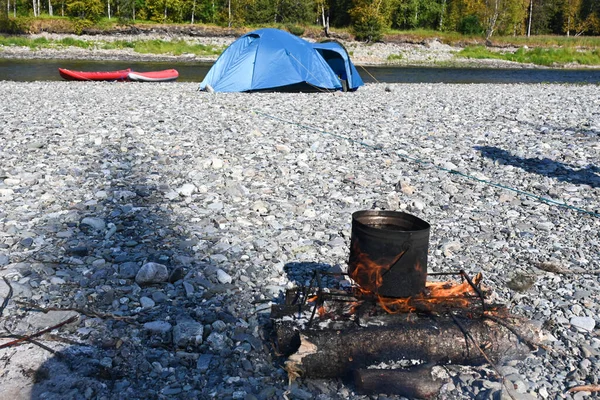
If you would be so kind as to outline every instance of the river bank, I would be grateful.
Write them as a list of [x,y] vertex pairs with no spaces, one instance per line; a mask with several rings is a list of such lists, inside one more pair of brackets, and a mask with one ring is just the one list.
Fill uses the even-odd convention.
[[60,82],[0,83],[0,121],[0,277],[0,298],[5,300],[0,328],[14,335],[28,335],[59,324],[51,333],[1,350],[0,397],[14,400],[82,398],[126,399],[269,399],[370,400],[378,397],[358,395],[353,384],[343,381],[298,379],[290,388],[281,358],[271,344],[270,305],[281,303],[284,290],[307,282],[313,270],[345,271],[350,247],[351,213],[363,209],[403,210],[431,223],[428,272],[466,271],[471,276],[482,271],[485,286],[493,292],[493,301],[508,304],[511,311],[538,326],[543,347],[521,360],[507,360],[497,366],[506,384],[489,367],[446,366],[450,377],[438,399],[504,398],[533,399],[573,398],[565,392],[573,386],[598,384],[600,349],[600,251],[599,103],[596,85],[527,85],[367,84],[355,93],[241,93],[211,94],[197,91],[197,83],[156,84]]
[[[532,64],[525,64],[508,61],[487,59],[471,59],[456,57],[461,47],[446,45],[435,39],[428,40],[421,43],[410,43],[380,42],[368,44],[341,37],[336,39],[345,46],[356,65],[380,65],[425,67],[429,66],[503,68],[542,68]],[[86,49],[72,46],[68,47],[32,49],[28,47],[10,46],[0,46],[0,58],[34,59],[70,59],[132,61],[169,61],[214,62],[218,56],[198,56],[191,54],[174,55],[137,53],[132,49],[107,50],[98,45]],[[33,39],[42,38],[50,40],[60,40],[68,37],[97,44],[119,40],[132,42],[138,40],[163,40],[167,41],[183,39],[190,44],[199,44],[212,47],[221,51],[238,37],[234,35],[212,36],[178,36],[171,33],[155,33],[112,35],[71,35],[42,33],[28,36]],[[306,40],[314,41],[313,37]]]

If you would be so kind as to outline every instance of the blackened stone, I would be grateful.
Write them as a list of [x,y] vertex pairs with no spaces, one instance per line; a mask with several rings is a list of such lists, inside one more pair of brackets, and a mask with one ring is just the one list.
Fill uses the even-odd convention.
[[89,251],[88,247],[84,246],[78,246],[74,247],[70,247],[66,249],[66,254],[82,257],[89,255]]
[[176,267],[170,274],[168,280],[170,283],[174,283],[184,278],[184,272],[183,267]]

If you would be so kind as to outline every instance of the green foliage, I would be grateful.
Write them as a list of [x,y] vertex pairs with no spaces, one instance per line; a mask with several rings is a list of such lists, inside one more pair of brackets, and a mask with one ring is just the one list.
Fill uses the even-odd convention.
[[29,47],[30,43],[31,43],[31,39],[19,36],[0,36],[0,46],[10,46]]
[[81,32],[84,29],[92,25],[96,21],[98,21],[102,18],[104,10],[102,2],[99,0],[71,0],[66,3],[67,14],[72,17],[87,21],[80,24],[75,28]]
[[224,50],[200,44],[189,44],[183,40],[172,41],[154,40],[149,40],[147,41],[135,41],[133,44],[133,48],[137,53],[160,54],[170,54],[175,55],[190,54],[194,54],[198,56],[203,55],[218,55]]
[[86,49],[92,47],[91,43],[83,40],[75,39],[71,37],[66,37],[64,38],[59,40],[55,42],[57,45],[65,47],[77,47]]
[[20,17],[14,18],[11,17],[7,18],[0,18],[0,32],[10,34],[23,34],[28,33],[30,28],[31,22],[30,18],[24,17]]
[[286,26],[286,30],[294,35],[299,36],[299,37],[303,35],[306,29],[301,26],[296,25],[292,24],[287,24]]
[[350,10],[350,15],[352,19],[352,30],[355,36],[356,40],[370,42],[380,41],[383,36],[384,22],[384,17],[379,12],[378,8],[372,3],[368,2],[363,2],[367,4],[361,4],[356,6]]
[[438,28],[440,20],[443,16],[444,9],[441,2],[434,0],[396,0],[391,10],[392,27],[398,29],[433,28]]
[[93,26],[94,25],[93,21],[86,19],[76,19],[73,24],[74,33],[80,35],[84,32],[83,31]]
[[400,54],[392,54],[388,55],[387,60],[388,61],[390,62],[402,60],[403,59],[403,55],[399,53]]
[[555,66],[576,63],[582,65],[600,65],[600,49],[584,51],[578,50],[574,48],[540,48],[528,49],[523,47],[514,52],[494,52],[489,50],[483,46],[470,46],[465,48],[457,54],[459,57],[481,59],[497,59],[548,66]]
[[467,35],[475,35],[482,34],[484,30],[480,22],[478,17],[475,15],[468,15],[463,18],[460,22],[458,30],[461,33]]
[[107,50],[128,49],[134,49],[135,47],[135,43],[133,42],[122,40],[116,40],[114,41],[104,42],[100,47],[103,49]]

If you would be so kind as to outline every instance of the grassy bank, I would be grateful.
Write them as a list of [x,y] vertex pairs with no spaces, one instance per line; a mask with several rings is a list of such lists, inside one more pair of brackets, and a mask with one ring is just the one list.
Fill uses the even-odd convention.
[[522,63],[530,63],[543,66],[562,66],[570,64],[576,64],[588,66],[600,65],[600,49],[588,50],[582,50],[570,47],[564,48],[530,48],[522,47],[513,52],[503,52],[493,51],[482,46],[468,46],[462,50],[456,55],[459,57],[477,59],[497,59],[517,62]]
[[71,47],[86,49],[116,50],[131,49],[138,53],[145,54],[169,54],[173,55],[192,54],[199,56],[207,56],[218,55],[225,49],[222,47],[215,47],[194,43],[190,43],[182,39],[170,41],[162,40],[140,40],[128,41],[124,40],[106,41],[88,41],[70,37],[55,40],[44,38],[32,38],[21,36],[0,36],[0,46],[14,46],[27,47],[32,50],[47,49],[63,49]]

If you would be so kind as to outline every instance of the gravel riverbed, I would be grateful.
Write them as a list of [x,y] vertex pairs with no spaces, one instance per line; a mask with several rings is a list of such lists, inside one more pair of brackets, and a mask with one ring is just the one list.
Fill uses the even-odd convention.
[[281,291],[298,284],[311,268],[345,269],[349,251],[351,213],[363,209],[403,210],[430,222],[429,272],[464,270],[471,275],[482,271],[485,282],[512,311],[539,326],[545,346],[521,361],[509,360],[499,367],[507,382],[504,389],[491,368],[449,368],[452,380],[443,387],[439,399],[510,399],[525,399],[586,398],[594,395],[588,391],[566,393],[573,386],[597,384],[600,373],[599,307],[600,241],[600,99],[595,85],[524,85],[368,84],[354,93],[309,93],[207,94],[188,83],[154,84],[71,82],[0,83],[0,277],[0,300],[9,299],[0,319],[1,344],[64,322],[68,323],[26,344],[0,349],[0,399],[393,399],[398,396],[358,396],[352,384],[336,380],[297,380],[290,388],[281,360],[272,347],[269,317],[270,305],[281,301]]

